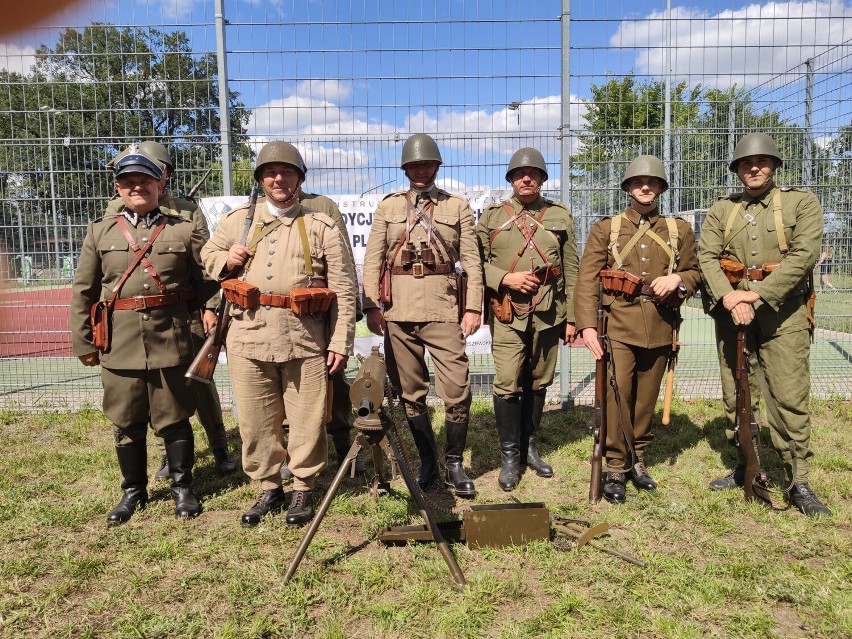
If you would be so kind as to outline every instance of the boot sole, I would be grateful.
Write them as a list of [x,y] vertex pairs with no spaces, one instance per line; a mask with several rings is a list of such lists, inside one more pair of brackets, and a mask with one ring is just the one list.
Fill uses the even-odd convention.
[[455,488],[454,484],[444,481],[445,485],[449,488],[451,488],[456,496],[461,497],[467,498],[471,498],[475,497],[476,493],[475,489],[471,491],[460,491]]
[[625,503],[626,501],[626,495],[623,497],[618,498],[614,497],[611,497],[604,494],[603,496],[606,501],[610,503],[619,504]]

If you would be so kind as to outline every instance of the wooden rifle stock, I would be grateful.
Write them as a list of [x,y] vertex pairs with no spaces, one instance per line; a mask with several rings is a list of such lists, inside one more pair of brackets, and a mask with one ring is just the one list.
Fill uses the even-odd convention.
[[[212,383],[215,370],[221,350],[224,345],[231,318],[230,313],[231,303],[226,300],[223,292],[217,312],[217,323],[215,329],[207,338],[185,373],[185,377],[207,383]],[[253,220],[259,193],[259,184],[255,182],[250,196],[249,207],[245,219],[242,237],[240,243],[245,245]],[[230,271],[228,277],[233,276],[234,271]]]
[[738,331],[737,338],[736,387],[736,441],[745,458],[744,491],[746,501],[751,501],[755,499],[754,489],[756,480],[765,478],[757,455],[754,439],[758,433],[752,431],[754,422],[751,404],[748,369],[749,352],[747,346],[745,328],[741,326]]
[[602,285],[599,290],[597,325],[597,335],[600,346],[603,352],[602,357],[596,361],[595,368],[594,441],[591,462],[591,475],[589,489],[589,503],[594,504],[599,502],[602,496],[603,476],[603,456],[607,435],[607,397],[606,374],[608,353],[604,333],[604,315],[602,301]]

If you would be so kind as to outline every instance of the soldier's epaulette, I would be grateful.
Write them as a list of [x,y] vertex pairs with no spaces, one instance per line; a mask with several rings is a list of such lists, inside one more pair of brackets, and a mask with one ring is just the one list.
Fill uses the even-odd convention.
[[803,188],[796,187],[790,186],[786,186],[782,187],[779,187],[779,190],[783,192],[788,192],[792,191],[801,192],[808,192],[808,190]]
[[221,219],[224,219],[231,216],[231,215],[240,211],[246,212],[250,205],[247,201],[246,203],[234,209],[224,212]]
[[463,200],[467,203],[467,200],[461,196],[457,194],[453,193],[450,192],[440,188],[436,188],[435,190],[439,193],[443,194],[444,195],[449,199],[451,198],[455,198]]
[[736,202],[743,198],[743,192],[737,192],[735,193],[723,194],[718,196],[717,200],[728,200]]
[[382,198],[382,201],[386,200],[390,198],[399,196],[403,196],[406,194],[408,189],[401,189],[403,190],[398,190],[390,193],[386,195]]
[[331,228],[336,228],[336,225],[333,219],[327,214],[321,211],[319,211],[303,205],[302,209],[306,215],[312,216],[313,218]]

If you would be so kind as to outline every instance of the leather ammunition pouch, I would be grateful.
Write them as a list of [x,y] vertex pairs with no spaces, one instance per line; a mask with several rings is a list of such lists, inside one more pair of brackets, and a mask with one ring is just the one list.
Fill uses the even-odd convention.
[[737,261],[726,258],[719,258],[720,266],[725,274],[730,284],[735,286],[745,279],[752,281],[762,281],[781,264],[777,261],[765,263],[759,268],[749,268],[745,265]]
[[610,294],[630,296],[636,296],[641,294],[644,281],[642,277],[633,274],[626,271],[615,269],[605,269],[600,272],[601,283],[605,292]]
[[495,294],[488,291],[487,295],[491,311],[496,320],[505,324],[511,323],[513,319],[513,310],[509,292],[508,290]]
[[94,303],[90,309],[90,323],[92,334],[91,344],[100,351],[107,352],[110,346],[112,306],[112,300],[104,300]]
[[252,309],[257,308],[260,302],[260,291],[258,287],[242,280],[234,279],[229,279],[221,282],[221,288],[225,299],[233,305],[246,309]]
[[327,312],[336,296],[335,292],[327,288],[300,288],[291,290],[288,295],[290,299],[290,308],[293,313],[299,316],[303,315]]

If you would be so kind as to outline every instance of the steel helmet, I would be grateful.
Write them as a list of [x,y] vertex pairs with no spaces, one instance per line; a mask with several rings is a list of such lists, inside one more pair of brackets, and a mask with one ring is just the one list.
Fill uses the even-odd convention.
[[511,158],[508,167],[505,177],[508,182],[511,182],[510,176],[513,171],[518,168],[526,167],[539,168],[544,174],[544,178],[543,182],[548,179],[547,166],[542,154],[536,149],[531,147],[524,147],[515,152]]
[[750,156],[762,155],[775,158],[778,162],[779,167],[784,165],[779,150],[774,140],[768,134],[758,132],[745,135],[736,145],[729,167],[730,171],[736,172],[739,161],[744,158]]
[[442,158],[437,144],[433,138],[426,134],[421,133],[410,136],[405,142],[402,150],[400,166],[403,170],[408,163],[422,161],[436,161],[440,166],[442,163]]
[[166,166],[172,171],[174,170],[174,165],[170,158],[168,149],[164,145],[151,140],[139,143],[139,150],[144,154],[155,159]]
[[634,177],[646,176],[647,177],[655,177],[661,180],[663,184],[663,188],[661,193],[666,191],[669,187],[664,167],[661,161],[656,156],[650,155],[640,155],[633,160],[628,166],[624,173],[621,185],[622,190],[627,191],[627,182]]
[[302,179],[306,177],[307,168],[301,155],[297,148],[288,142],[280,141],[274,141],[268,143],[262,147],[258,155],[255,167],[254,174],[255,181],[259,179],[261,169],[263,165],[271,163],[282,163],[290,165],[294,167],[301,172]]

